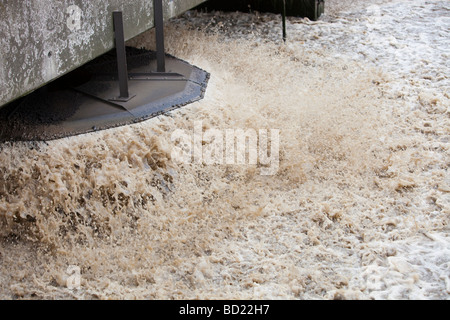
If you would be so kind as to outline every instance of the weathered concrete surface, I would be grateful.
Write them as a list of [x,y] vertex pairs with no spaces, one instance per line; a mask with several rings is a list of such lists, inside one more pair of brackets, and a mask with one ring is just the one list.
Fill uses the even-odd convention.
[[[112,12],[116,10],[123,10],[124,20],[125,36],[127,40],[153,27],[153,0],[131,0],[125,2],[121,0],[30,0],[26,1],[8,0],[0,0],[0,106],[28,93],[80,66],[100,55],[114,48],[114,38]],[[166,19],[181,14],[206,0],[163,0]]]

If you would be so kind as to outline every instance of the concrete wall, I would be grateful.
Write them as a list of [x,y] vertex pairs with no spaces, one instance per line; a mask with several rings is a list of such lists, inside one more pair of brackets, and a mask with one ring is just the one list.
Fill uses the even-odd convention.
[[[124,11],[125,36],[127,40],[153,27],[153,0],[26,0],[0,0],[0,106],[28,93],[80,66],[100,55],[114,48],[114,40],[112,12],[116,10]],[[163,0],[166,19],[183,13],[206,0]]]

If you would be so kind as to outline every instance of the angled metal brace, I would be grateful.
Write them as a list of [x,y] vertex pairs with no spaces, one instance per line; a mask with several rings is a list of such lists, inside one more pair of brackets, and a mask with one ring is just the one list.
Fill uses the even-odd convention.
[[165,67],[165,54],[164,31],[164,20],[163,7],[162,0],[154,0],[154,21],[156,33],[156,40],[157,62],[157,72],[164,73],[166,68]]
[[127,63],[125,42],[123,20],[123,15],[121,11],[114,11],[113,16],[115,36],[116,52],[117,56],[118,74],[119,81],[120,95],[109,100],[113,101],[126,102],[133,98],[135,96],[130,96],[128,86],[128,76]]

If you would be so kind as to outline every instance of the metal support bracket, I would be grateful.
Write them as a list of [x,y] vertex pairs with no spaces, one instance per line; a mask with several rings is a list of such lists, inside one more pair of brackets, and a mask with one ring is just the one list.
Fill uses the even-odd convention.
[[154,20],[156,36],[156,40],[157,62],[157,72],[161,73],[165,73],[165,54],[164,31],[164,20],[163,7],[162,0],[154,0]]
[[118,73],[120,96],[109,99],[112,101],[127,102],[132,99],[135,95],[130,96],[129,92],[128,83],[128,76],[127,63],[125,42],[123,20],[123,15],[121,11],[114,11],[113,14],[114,28],[117,59]]
[[[120,93],[118,97],[114,97],[108,100],[118,102],[127,102],[137,95],[130,95],[128,82],[129,78],[127,66],[127,62],[125,41],[124,32],[123,15],[121,11],[113,11],[113,17],[117,60],[118,72],[118,76]],[[164,32],[164,23],[163,4],[162,0],[154,0],[154,20],[156,36],[157,73],[164,74],[166,73],[165,53]],[[173,74],[166,74],[169,77]]]
[[[107,97],[100,91],[88,86],[80,86],[72,89],[80,93],[108,104],[122,109],[135,116],[134,105],[130,100],[136,97],[139,101],[143,95],[140,89],[136,89],[135,81],[157,81],[161,82],[174,81],[188,81],[182,74],[171,72],[166,72],[166,60],[164,44],[164,25],[162,0],[154,0],[154,21],[156,33],[156,48],[157,46],[156,57],[157,71],[148,73],[133,73],[129,74],[127,62],[127,49],[125,45],[124,28],[123,15],[122,11],[113,11],[113,19],[115,38],[117,69],[117,75],[107,74],[103,76],[100,74],[96,74],[95,81],[118,81],[120,91],[119,96],[113,94]],[[138,94],[130,95],[129,86],[133,87]]]

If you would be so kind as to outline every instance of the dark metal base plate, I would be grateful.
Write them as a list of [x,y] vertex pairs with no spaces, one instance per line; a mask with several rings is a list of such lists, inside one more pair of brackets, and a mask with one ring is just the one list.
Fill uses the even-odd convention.
[[166,55],[166,73],[156,73],[156,53],[127,47],[127,55],[129,78],[129,88],[130,96],[124,99],[119,97],[119,87],[117,77],[117,64],[114,51],[95,60],[66,76],[1,109],[0,110],[0,141],[34,141],[51,140],[110,128],[138,122],[148,119],[199,100],[203,98],[209,78],[209,74],[202,70],[172,56]]

